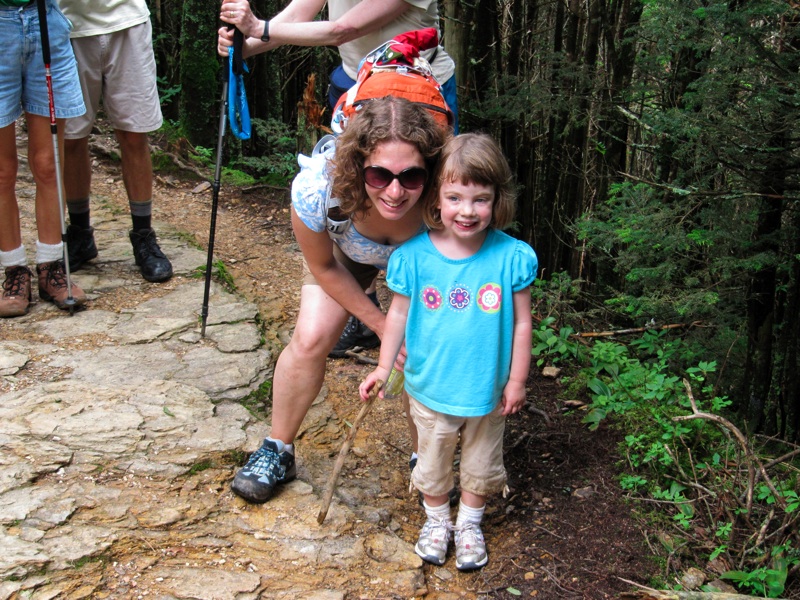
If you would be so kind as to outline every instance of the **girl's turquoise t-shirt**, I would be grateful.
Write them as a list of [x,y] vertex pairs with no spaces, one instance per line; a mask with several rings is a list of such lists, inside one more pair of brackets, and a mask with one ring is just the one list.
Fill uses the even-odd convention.
[[513,294],[529,286],[535,278],[538,267],[537,257],[529,245],[502,232],[490,228],[480,251],[467,259],[455,260],[444,257],[434,246],[427,231],[400,246],[390,257],[386,281],[391,290],[410,298],[406,335],[405,388],[410,395],[432,410],[451,415],[466,417],[485,416],[496,408],[509,377],[511,360],[514,322]]

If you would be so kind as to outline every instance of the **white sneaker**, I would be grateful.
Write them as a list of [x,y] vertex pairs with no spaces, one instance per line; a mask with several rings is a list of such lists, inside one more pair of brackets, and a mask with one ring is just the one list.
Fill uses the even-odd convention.
[[415,546],[415,551],[424,561],[439,565],[445,564],[448,545],[450,540],[452,524],[444,519],[438,519],[429,516],[421,531],[419,539]]
[[480,526],[476,523],[470,522],[466,522],[459,526],[455,526],[456,568],[463,571],[477,569],[487,565],[488,559],[484,538]]

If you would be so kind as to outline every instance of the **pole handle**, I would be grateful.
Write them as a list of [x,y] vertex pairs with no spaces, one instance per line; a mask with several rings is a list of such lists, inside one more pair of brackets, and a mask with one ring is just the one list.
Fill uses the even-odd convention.
[[37,4],[41,39],[43,56],[43,61],[46,66],[50,66],[51,60],[49,34],[47,23],[47,8],[46,4],[47,0],[37,0]]

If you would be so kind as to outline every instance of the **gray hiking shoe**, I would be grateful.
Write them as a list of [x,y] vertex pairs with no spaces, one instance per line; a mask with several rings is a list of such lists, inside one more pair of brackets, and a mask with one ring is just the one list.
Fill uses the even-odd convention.
[[417,555],[427,562],[438,565],[442,565],[445,563],[448,546],[451,535],[452,524],[445,520],[428,517],[428,518],[422,529],[417,543],[414,548]]
[[456,568],[462,571],[478,569],[486,565],[488,561],[484,537],[478,523],[467,522],[454,528],[455,532]]
[[288,482],[296,478],[296,470],[295,457],[287,452],[278,452],[277,445],[273,442],[265,439],[261,447],[251,455],[247,463],[236,475],[231,486],[232,491],[250,503],[264,503],[271,498],[276,485]]

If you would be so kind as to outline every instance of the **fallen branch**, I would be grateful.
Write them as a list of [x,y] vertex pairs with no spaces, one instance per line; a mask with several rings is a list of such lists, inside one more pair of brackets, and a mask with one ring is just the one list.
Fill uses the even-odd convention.
[[376,359],[369,357],[354,350],[347,350],[344,354],[348,357],[353,358],[362,363],[378,366],[378,362]]
[[702,321],[693,321],[695,322],[680,324],[670,324],[657,327],[653,326],[649,326],[611,331],[574,333],[574,336],[585,338],[604,337],[609,337],[619,335],[624,335],[637,333],[641,333],[652,330],[659,331],[684,328],[697,327],[701,325]]
[[527,411],[537,415],[543,418],[548,426],[551,425],[551,418],[547,412],[532,405],[533,404],[528,404],[526,408]]
[[282,191],[286,192],[290,190],[285,186],[280,186],[262,183],[263,184],[257,184],[243,188],[241,190],[243,194],[248,194],[261,189],[269,189]]
[[756,456],[743,433],[733,423],[718,415],[699,411],[689,382],[685,379],[683,380],[692,408],[693,414],[689,415],[673,417],[672,421],[680,421],[702,419],[714,422],[731,432],[741,448],[746,458],[746,464],[748,471],[748,485],[746,493],[746,507],[749,513],[752,508],[752,502],[757,473],[756,468],[772,493],[776,503],[780,508],[785,509],[785,502],[774,486],[763,465]]

